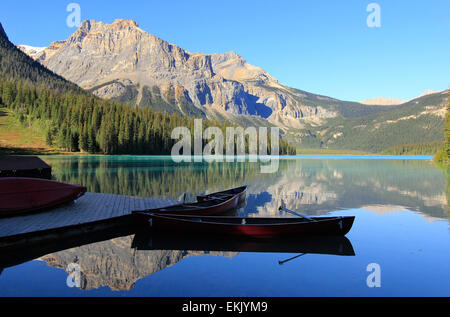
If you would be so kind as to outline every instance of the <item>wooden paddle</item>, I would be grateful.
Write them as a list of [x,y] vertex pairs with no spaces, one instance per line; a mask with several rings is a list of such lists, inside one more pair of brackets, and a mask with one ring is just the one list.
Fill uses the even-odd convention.
[[285,263],[293,260],[302,256],[306,255],[308,253],[304,253],[300,254],[291,258],[287,259],[288,260],[278,261],[279,265],[283,265]]
[[279,208],[280,212],[282,210],[284,211],[292,214],[305,219],[309,221],[317,221],[311,218],[300,214],[294,211],[287,209],[283,200],[281,200],[281,206]]

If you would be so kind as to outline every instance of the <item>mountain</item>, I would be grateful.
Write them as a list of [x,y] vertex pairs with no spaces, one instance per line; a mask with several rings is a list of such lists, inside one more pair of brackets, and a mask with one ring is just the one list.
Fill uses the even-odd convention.
[[[404,100],[385,97],[377,97],[372,99],[359,102],[362,104],[368,105],[387,106],[391,106],[404,104],[408,102]],[[426,89],[422,94],[415,98],[409,100],[409,101],[422,97],[433,94],[439,93],[439,91],[435,91],[430,89]]]
[[300,139],[302,144],[296,144],[300,147],[311,148],[346,149],[378,153],[393,146],[403,144],[414,144],[428,142],[444,141],[443,129],[445,124],[446,106],[450,90],[446,90],[414,99],[387,111],[356,118],[335,118],[320,126],[309,125],[304,131],[290,131],[286,137],[293,143]]
[[245,115],[250,122],[257,120],[287,128],[303,128],[305,123],[320,125],[327,119],[340,116],[351,117],[384,111],[378,107],[365,106],[355,102],[347,102],[290,88],[283,85],[261,68],[248,64],[244,58],[233,52],[213,54],[192,53],[142,30],[134,20],[116,20],[112,25],[89,20],[83,22],[78,30],[71,35],[67,40],[54,42],[40,53],[31,56],[56,73],[103,98],[116,100],[143,107],[151,107],[155,110],[179,113],[185,115],[198,115],[216,119],[240,120]]
[[251,65],[241,56],[234,52],[212,54],[192,53],[165,41],[141,29],[134,20],[116,20],[111,25],[87,19],[67,40],[57,41],[38,53],[29,53],[34,59],[57,74],[102,98],[122,102],[141,108],[150,108],[159,112],[175,113],[190,117],[203,117],[220,121],[227,120],[243,126],[279,126],[283,131],[285,138],[300,148],[319,148],[359,150],[371,152],[378,152],[400,144],[443,141],[442,133],[437,132],[444,124],[443,112],[449,92],[430,92],[418,98],[405,102],[384,98],[380,98],[362,103],[340,100],[285,86],[261,68]]
[[[177,115],[152,111],[147,108],[131,107],[125,104],[102,99],[57,75],[38,62],[33,60],[10,42],[1,27],[0,48],[0,106],[5,108],[16,117],[16,123],[34,129],[41,135],[45,135],[46,144],[70,152],[82,152],[106,154],[131,154],[164,155],[170,154],[175,141],[171,136],[173,129],[180,126],[194,127],[194,118],[187,116],[183,118]],[[280,140],[279,154],[295,153],[295,149],[288,145],[284,140]],[[228,122],[217,122],[209,120],[205,125],[218,126],[225,132],[226,128],[232,125]]]
[[5,31],[4,30],[2,25],[0,22],[0,38],[4,38],[8,39],[8,38]]
[[63,91],[71,90],[81,92],[82,90],[76,85],[66,80],[48,69],[25,54],[13,44],[9,40],[0,22],[0,78],[5,79],[23,81],[48,88]]
[[440,91],[436,91],[429,89],[425,90],[419,97],[421,97],[432,94],[438,93]]

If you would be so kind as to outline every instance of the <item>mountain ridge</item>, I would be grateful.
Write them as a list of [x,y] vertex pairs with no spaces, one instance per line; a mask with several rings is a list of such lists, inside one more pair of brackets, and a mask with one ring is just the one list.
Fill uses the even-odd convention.
[[400,105],[406,102],[406,101],[399,99],[391,98],[387,97],[383,97],[379,96],[372,99],[366,100],[359,102],[362,104],[369,105],[388,106],[396,105]]
[[0,37],[3,37],[9,40],[7,34],[6,36],[6,32],[5,32],[1,22],[0,23]]
[[386,97],[379,96],[372,99],[366,100],[359,102],[362,104],[369,105],[390,106],[401,105],[413,100],[429,95],[443,92],[446,90],[438,91],[432,90],[430,89],[426,89],[423,93],[411,99],[407,100],[403,100],[394,98]]
[[450,93],[450,89],[416,98],[396,107],[391,110],[356,118],[336,118],[329,121],[324,126],[308,126],[306,131],[297,131],[289,132],[287,138],[295,144],[295,134],[302,134],[296,137],[301,140],[303,148],[318,148],[337,149],[358,150],[367,152],[378,153],[397,145],[436,142],[444,141],[443,129],[445,124],[446,106]]

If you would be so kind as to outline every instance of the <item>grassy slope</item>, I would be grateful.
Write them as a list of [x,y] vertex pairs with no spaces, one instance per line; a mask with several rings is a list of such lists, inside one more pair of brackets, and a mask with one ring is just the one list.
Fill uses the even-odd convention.
[[62,151],[61,151],[56,148],[46,145],[45,137],[39,130],[41,129],[34,127],[27,127],[21,124],[9,109],[0,107],[0,154],[36,155],[68,154]]

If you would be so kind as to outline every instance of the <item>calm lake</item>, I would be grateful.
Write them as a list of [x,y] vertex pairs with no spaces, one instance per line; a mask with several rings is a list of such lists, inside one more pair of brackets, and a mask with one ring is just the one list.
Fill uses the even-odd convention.
[[[450,296],[450,237],[447,201],[448,186],[444,173],[431,162],[429,157],[335,156],[302,156],[281,158],[276,173],[262,174],[259,165],[267,163],[240,162],[226,163],[175,163],[168,157],[109,156],[79,157],[54,156],[42,158],[52,166],[55,180],[87,186],[90,192],[106,193],[180,200],[185,192],[192,201],[196,194],[218,191],[247,184],[249,188],[246,205],[237,211],[237,215],[252,217],[294,217],[277,209],[282,199],[289,209],[308,215],[356,215],[353,227],[346,238],[320,241],[288,241],[283,245],[270,246],[242,245],[228,247],[212,246],[204,250],[192,243],[190,249],[180,249],[176,243],[168,249],[154,249],[150,240],[141,239],[141,247],[131,247],[138,239],[134,234],[115,237],[44,255],[37,259],[11,267],[0,268],[0,296],[163,296],[176,297],[221,296],[257,297],[300,296]],[[80,267],[81,278],[79,287],[69,287],[67,268],[73,262]]]

